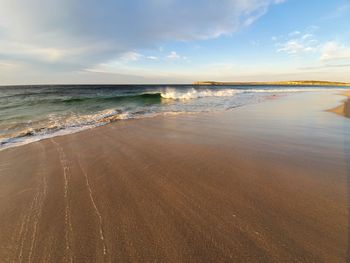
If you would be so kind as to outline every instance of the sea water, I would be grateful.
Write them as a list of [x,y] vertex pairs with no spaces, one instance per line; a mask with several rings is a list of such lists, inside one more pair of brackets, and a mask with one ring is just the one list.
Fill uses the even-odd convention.
[[0,86],[0,150],[13,146],[24,144],[42,139],[92,128],[120,120],[152,117],[159,115],[166,115],[220,111],[227,110],[247,104],[260,102],[272,96],[297,92],[309,92],[330,89],[339,89],[339,87],[330,87],[324,88],[318,87],[266,86],[203,86],[181,85],[45,85],[39,86]]

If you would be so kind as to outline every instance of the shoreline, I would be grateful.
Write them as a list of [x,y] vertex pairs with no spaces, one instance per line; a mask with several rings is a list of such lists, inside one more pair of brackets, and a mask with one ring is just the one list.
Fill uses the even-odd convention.
[[163,117],[123,121],[72,134],[52,138],[0,151],[0,257],[6,261],[57,262],[67,261],[122,262],[158,261],[167,262],[189,261],[196,262],[222,262],[226,261],[251,262],[271,261],[336,262],[346,261],[349,250],[348,241],[349,168],[347,162],[350,152],[345,143],[350,134],[350,123],[323,110],[339,102],[339,97],[330,93],[295,94],[214,114],[178,115],[171,118]]
[[[31,130],[27,131],[28,135],[27,134],[16,137],[9,139],[5,139],[11,142],[2,142],[0,147],[0,151],[2,151],[10,148],[17,147],[44,140],[61,136],[65,136],[70,134],[79,133],[83,131],[94,129],[103,126],[109,125],[113,123],[117,123],[121,121],[137,120],[148,119],[158,117],[167,117],[175,115],[199,114],[203,114],[208,113],[207,111],[189,112],[184,111],[184,112],[162,112],[151,114],[151,115],[124,117],[120,118],[117,115],[104,117],[107,119],[114,119],[113,121],[105,122],[99,120],[94,123],[88,124],[81,126],[75,126],[58,129],[57,131],[50,132],[42,134],[36,134],[34,130],[34,136]],[[209,112],[214,113],[219,113],[238,108],[243,106],[247,106],[253,104],[260,103],[283,96],[289,96],[294,94],[295,90],[289,92],[284,90],[285,94],[281,93],[275,90],[276,94],[270,95],[266,95],[260,98],[256,101],[252,101],[245,104],[239,105],[224,109],[217,109]],[[310,92],[331,91],[330,89],[314,90],[306,90],[308,89],[300,91],[300,93]],[[95,113],[99,115],[99,112]]]
[[342,96],[348,97],[344,100],[343,100],[342,104],[334,108],[327,110],[330,112],[331,112],[335,113],[344,117],[350,118],[350,91],[349,91],[341,93]]
[[251,105],[258,103],[262,103],[269,100],[277,98],[281,96],[287,96],[291,94],[278,95],[280,94],[274,94],[261,99],[258,101],[247,103],[248,104],[239,105],[225,109],[216,110],[208,112],[203,111],[195,112],[174,112],[156,113],[153,115],[147,115],[140,117],[135,117],[123,119],[118,119],[107,123],[103,123],[99,124],[97,123],[90,126],[85,126],[74,128],[66,128],[50,134],[41,135],[27,136],[20,137],[17,139],[27,138],[30,140],[27,142],[20,141],[12,142],[7,146],[0,147],[0,152],[7,149],[24,146],[33,143],[57,137],[65,136],[91,130],[92,129],[100,128],[101,127],[115,124],[119,122],[123,122],[143,120],[157,118],[166,118],[174,116],[183,115],[209,114],[218,114],[223,113],[227,111],[235,110],[236,108],[243,107]]

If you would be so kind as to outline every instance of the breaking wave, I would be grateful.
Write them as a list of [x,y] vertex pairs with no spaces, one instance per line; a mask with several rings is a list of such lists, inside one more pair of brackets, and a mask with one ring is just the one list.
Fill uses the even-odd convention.
[[73,114],[69,116],[62,116],[50,115],[46,121],[32,122],[28,128],[28,123],[16,124],[16,132],[9,135],[0,137],[0,148],[6,148],[7,145],[20,145],[39,140],[52,137],[54,136],[68,134],[104,125],[115,121],[128,119],[137,117],[127,112],[123,112],[120,110],[108,109],[95,113],[97,114],[87,114],[85,115]]
[[130,101],[141,102],[161,102],[161,99],[184,100],[196,99],[200,98],[209,97],[225,97],[234,96],[238,91],[233,89],[215,90],[205,89],[207,90],[195,89],[183,89],[167,88],[162,91],[136,94],[124,95],[113,96],[96,98],[89,98],[91,97],[83,98],[70,98],[58,101],[64,103],[73,103],[94,102],[111,101],[120,102],[124,101],[126,102]]
[[234,96],[237,92],[237,90],[230,89],[218,90],[211,90],[207,89],[205,90],[197,90],[193,88],[188,90],[178,90],[169,88],[162,92],[160,93],[161,97],[165,99],[186,100],[199,98],[208,97],[225,97]]

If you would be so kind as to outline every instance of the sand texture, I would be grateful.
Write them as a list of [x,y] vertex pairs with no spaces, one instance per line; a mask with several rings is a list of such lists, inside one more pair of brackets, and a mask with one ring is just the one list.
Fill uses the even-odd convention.
[[346,262],[348,258],[349,188],[350,120],[323,110],[339,101],[339,96],[330,94],[309,94],[305,93],[271,100],[263,103],[247,106],[223,113],[169,116],[142,120],[124,121],[74,134],[45,140],[19,147],[0,151],[0,262]]

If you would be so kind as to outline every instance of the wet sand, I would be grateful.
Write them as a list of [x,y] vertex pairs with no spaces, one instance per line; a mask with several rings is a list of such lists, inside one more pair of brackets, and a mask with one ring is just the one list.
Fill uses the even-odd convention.
[[345,99],[342,104],[334,108],[329,110],[330,112],[334,112],[335,113],[343,116],[346,117],[350,118],[350,92],[345,92],[341,94],[347,97],[346,101]]
[[346,262],[349,254],[348,235],[349,209],[350,120],[324,110],[339,104],[343,97],[329,93],[297,94],[239,108],[223,113],[172,116],[141,120],[123,121],[84,132],[50,139],[20,147],[7,149],[0,152],[0,262]]

